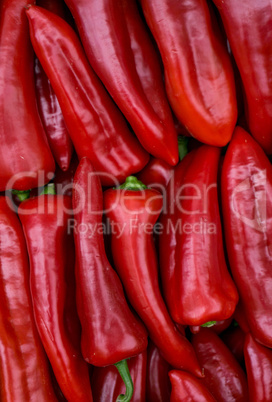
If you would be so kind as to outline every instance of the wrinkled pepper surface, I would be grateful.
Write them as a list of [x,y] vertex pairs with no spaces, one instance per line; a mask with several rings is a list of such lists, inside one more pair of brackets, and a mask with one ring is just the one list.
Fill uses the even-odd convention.
[[[35,82],[36,96],[39,112],[47,137],[50,147],[56,162],[61,169],[65,171],[68,169],[71,160],[73,149],[72,143],[65,124],[60,106],[56,95],[47,76],[36,56],[35,59]],[[39,0],[36,4],[58,15],[65,20],[65,3],[61,0]]]
[[192,343],[200,363],[204,369],[204,375],[203,382],[218,402],[248,402],[249,398],[247,381],[244,371],[231,352],[228,348],[215,332],[208,328],[202,328],[199,332],[192,337]]

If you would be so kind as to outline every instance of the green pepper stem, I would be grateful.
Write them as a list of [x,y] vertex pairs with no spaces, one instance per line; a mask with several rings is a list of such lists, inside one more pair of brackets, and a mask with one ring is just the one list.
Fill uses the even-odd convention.
[[139,180],[134,176],[128,176],[123,184],[116,188],[119,189],[123,189],[136,191],[140,191],[148,188],[147,187],[146,185],[145,185]]
[[122,360],[122,361],[115,363],[116,368],[117,368],[120,375],[125,384],[126,388],[126,392],[125,394],[121,394],[117,397],[116,402],[129,402],[131,399],[133,394],[134,388],[133,383],[126,360]]
[[201,327],[211,327],[215,325],[216,323],[216,321],[211,321],[207,322],[201,325]]
[[16,195],[20,202],[22,202],[27,199],[29,198],[30,194],[30,190],[23,191],[17,190],[12,190],[12,194]]
[[55,186],[55,184],[54,183],[50,183],[48,184],[44,187],[42,193],[41,191],[40,195],[45,195],[49,194],[52,195],[56,195]]
[[180,161],[185,157],[188,152],[188,137],[182,136],[178,136],[178,145],[179,157]]

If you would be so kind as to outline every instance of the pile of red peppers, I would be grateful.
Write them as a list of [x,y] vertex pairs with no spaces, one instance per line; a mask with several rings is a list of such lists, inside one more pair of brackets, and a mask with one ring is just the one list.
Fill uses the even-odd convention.
[[128,402],[272,402],[272,0],[0,0],[0,400],[4,402]]

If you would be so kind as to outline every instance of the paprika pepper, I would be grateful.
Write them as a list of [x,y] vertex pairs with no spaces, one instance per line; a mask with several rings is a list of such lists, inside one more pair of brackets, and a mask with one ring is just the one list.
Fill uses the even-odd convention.
[[191,374],[183,371],[173,370],[169,372],[170,379],[172,386],[171,394],[170,398],[170,402],[186,402],[190,401],[197,402],[215,402],[216,400],[202,382]]
[[0,330],[0,395],[1,401],[26,402],[46,402],[57,401],[53,388],[51,380],[48,361],[41,342],[35,323],[29,285],[29,265],[26,245],[22,228],[16,214],[7,203],[3,195],[0,199]]
[[[35,57],[35,82],[36,96],[39,112],[51,150],[58,165],[62,170],[66,171],[68,168],[71,160],[73,149],[72,143],[69,135],[67,131],[59,103],[55,93],[37,57]],[[58,15],[65,20],[65,3],[60,0],[39,0],[36,4]]]
[[272,301],[271,297],[272,289],[272,272],[271,268],[272,260],[271,250],[272,244],[272,168],[271,163],[258,143],[242,128],[236,127],[233,138],[228,147],[223,163],[221,181],[222,204],[225,238],[229,262],[232,274],[238,289],[242,305],[251,333],[256,340],[268,347],[272,347],[272,335],[271,331],[272,325]]
[[262,146],[266,153],[272,154],[272,73],[270,68],[272,61],[271,51],[272,43],[272,33],[271,29],[272,19],[272,5],[270,0],[265,0],[259,1],[251,0],[243,1],[238,4],[236,0],[213,0],[220,13],[229,42],[233,54],[239,70],[243,84],[246,117],[250,132],[258,143]]
[[50,180],[55,169],[55,163],[47,142],[44,130],[39,116],[35,98],[34,71],[34,55],[29,36],[29,30],[24,8],[28,4],[28,0],[2,0],[0,6],[0,123],[0,139],[1,143],[0,154],[1,163],[0,174],[0,192],[13,188],[17,190],[28,190],[33,187],[42,186]]
[[74,233],[76,249],[76,272],[77,304],[78,312],[82,327],[81,344],[81,349],[85,360],[92,365],[100,367],[115,364],[119,371],[124,374],[124,380],[127,387],[125,401],[132,397],[133,388],[127,367],[126,359],[137,355],[147,349],[147,334],[143,325],[128,307],[120,280],[116,273],[109,264],[105,251],[102,226],[103,201],[100,180],[91,163],[87,158],[82,158],[77,169],[74,179],[73,207],[75,220],[74,225]]
[[57,380],[62,392],[68,401],[92,402],[92,396],[87,365],[81,354],[80,344],[75,345],[69,335],[65,307],[68,289],[66,282],[68,273],[66,268],[70,269],[70,262],[71,254],[65,250],[73,248],[73,239],[68,232],[68,221],[71,216],[72,205],[70,196],[41,195],[25,201],[20,204],[18,213],[22,224],[26,240],[30,262],[30,284],[35,320],[43,344]]
[[110,98],[105,89],[89,65],[78,37],[69,24],[56,15],[46,10],[36,6],[29,6],[26,12],[29,20],[31,40],[35,51],[47,75],[58,98],[61,107],[65,122],[79,159],[84,156],[89,157],[100,176],[103,185],[112,185],[121,180],[128,174],[141,170],[148,161],[149,156],[140,145],[135,137],[131,133],[121,113]]
[[165,161],[171,165],[175,165],[178,161],[178,152],[177,135],[169,106],[166,97],[159,59],[145,27],[137,9],[136,0],[65,0],[71,12],[75,19],[84,48],[90,63],[120,109],[127,119],[143,147],[154,156]]
[[156,254],[153,239],[153,228],[162,208],[162,196],[157,190],[148,189],[133,176],[128,178],[124,184],[117,189],[107,189],[104,194],[104,202],[105,212],[110,221],[112,229],[111,238],[112,254],[115,266],[124,286],[128,298],[132,306],[146,325],[151,339],[160,350],[164,358],[175,367],[190,371],[196,375],[201,377],[201,371],[191,345],[187,339],[177,329],[168,312],[160,291],[158,279],[158,268]]
[[163,230],[159,240],[160,266],[164,296],[172,318],[175,322],[186,325],[199,326],[211,321],[221,321],[230,318],[234,311],[238,300],[238,294],[234,283],[229,273],[225,262],[217,190],[217,180],[220,152],[219,148],[204,145],[188,153],[174,171],[167,188],[165,212],[161,216],[160,223]]
[[272,397],[272,350],[263,346],[256,342],[249,332],[246,336],[244,346],[244,353],[246,369],[248,380],[249,394],[249,398],[250,402],[267,402],[271,401]]
[[173,0],[140,0],[146,20],[158,46],[163,61],[165,76],[165,83],[168,97],[173,110],[176,116],[190,133],[193,137],[206,144],[217,146],[224,146],[229,142],[237,119],[237,106],[234,77],[231,62],[221,34],[211,10],[205,0],[190,0],[185,2]]
[[214,397],[219,402],[243,402],[248,402],[249,398],[247,382],[245,374],[243,370],[231,352],[215,332],[208,328],[201,328],[200,331],[192,336],[192,343],[195,351],[200,363],[204,369],[204,377],[202,381]]

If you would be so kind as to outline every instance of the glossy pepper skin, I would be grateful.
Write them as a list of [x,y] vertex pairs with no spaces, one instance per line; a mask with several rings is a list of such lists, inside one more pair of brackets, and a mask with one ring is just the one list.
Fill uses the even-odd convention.
[[146,20],[159,48],[164,67],[166,88],[169,100],[176,117],[180,120],[193,137],[204,143],[216,146],[224,146],[229,142],[237,119],[237,104],[235,92],[235,85],[232,67],[225,45],[214,17],[213,17],[205,0],[190,0],[185,2],[173,0],[140,0]]
[[208,328],[202,328],[199,332],[192,337],[192,343],[195,351],[200,363],[204,369],[204,375],[203,382],[218,402],[243,402],[248,402],[249,399],[247,382],[245,374],[243,370],[231,352],[215,332]]
[[[47,76],[36,56],[35,61],[35,82],[36,96],[39,112],[51,150],[56,161],[59,167],[65,172],[68,168],[71,160],[73,149],[72,143],[65,124],[60,106],[56,95]],[[65,20],[65,3],[61,0],[39,0],[36,4],[58,15]]]
[[175,169],[167,188],[165,212],[161,216],[160,223],[162,227],[162,233],[159,239],[160,266],[164,296],[172,318],[176,322],[184,325],[199,326],[211,321],[219,321],[227,319],[233,314],[238,300],[238,293],[228,271],[224,256],[221,224],[218,204],[217,183],[218,167],[220,155],[220,148],[204,145],[193,151],[189,152]]
[[260,146],[243,128],[237,127],[224,159],[221,180],[222,209],[224,221],[225,240],[227,247],[228,258],[233,277],[237,286],[245,315],[251,332],[255,339],[268,347],[272,347],[272,318],[271,314],[272,306],[272,273],[271,269],[272,259],[271,251],[272,243],[272,167],[269,160]]
[[216,400],[202,382],[191,374],[183,371],[173,370],[169,372],[169,375],[172,387],[171,391],[170,402],[215,402]]
[[148,33],[139,14],[135,0],[65,0],[75,19],[84,48],[90,63],[102,81],[114,100],[129,122],[134,132],[145,149],[154,156],[174,166],[178,161],[178,151],[177,136],[168,103],[166,98],[159,60]]
[[187,339],[179,333],[170,317],[160,291],[158,279],[158,267],[153,238],[153,227],[162,209],[162,196],[158,191],[146,188],[134,177],[129,177],[123,188],[105,190],[104,195],[104,208],[112,228],[111,239],[112,254],[115,266],[124,286],[127,296],[132,306],[146,325],[150,337],[159,349],[166,360],[175,367],[191,371],[198,376],[202,375],[191,345]]
[[120,361],[137,355],[145,350],[147,346],[147,333],[143,325],[131,311],[127,304],[120,279],[110,265],[105,252],[102,221],[103,205],[102,189],[98,175],[94,170],[90,161],[86,158],[82,158],[75,175],[74,180],[73,206],[75,219],[74,232],[76,251],[76,267],[77,307],[82,327],[81,348],[85,360],[95,366],[101,367],[114,364],[118,366]]
[[29,267],[27,251],[22,227],[16,214],[7,203],[5,197],[0,197],[0,314],[0,378],[1,384],[0,393],[1,401],[28,402],[34,402],[39,401],[44,402],[57,401],[52,385],[47,358],[43,349],[35,323],[29,286]]
[[65,305],[67,298],[68,287],[66,282],[67,278],[67,269],[70,269],[70,253],[65,250],[73,247],[73,238],[68,235],[68,221],[71,216],[72,205],[70,197],[51,195],[41,195],[21,203],[18,211],[25,235],[30,262],[30,284],[35,320],[42,342],[61,390],[68,401],[92,401],[92,396],[89,378],[88,367],[80,352],[80,343],[76,347],[70,338],[65,317]]
[[220,13],[229,42],[242,79],[245,97],[245,113],[250,132],[268,154],[272,154],[272,74],[271,69],[272,57],[271,53],[272,41],[272,33],[271,29],[272,19],[272,5],[270,0],[254,1],[256,0],[249,0],[237,3],[235,0],[213,0]]
[[168,402],[170,398],[170,393],[171,387],[169,378],[168,373],[171,367],[167,361],[163,358],[159,350],[152,341],[149,341],[148,349],[147,362],[146,387],[146,401],[159,402]]
[[[91,378],[92,389],[95,402],[105,402],[116,401],[119,394],[124,394],[125,388],[122,380],[115,367],[111,366],[105,367],[94,367]],[[147,358],[147,352],[145,351],[132,358],[128,359],[128,366],[134,386],[134,392],[130,402],[141,402],[145,401],[146,378]]]
[[248,379],[249,395],[249,402],[268,402],[272,400],[272,350],[263,346],[256,342],[250,333],[247,333],[245,340],[244,349],[244,353],[246,368],[247,375]]
[[30,6],[26,12],[29,20],[31,40],[35,51],[47,75],[58,98],[63,114],[66,125],[79,158],[86,156],[91,160],[97,172],[101,172],[100,176],[103,185],[115,185],[119,181],[124,179],[127,175],[142,169],[148,161],[149,157],[129,130],[127,125],[122,115],[91,68],[86,58],[84,51],[76,34],[68,23],[52,13],[37,6]]
[[34,73],[33,69],[34,55],[29,37],[29,30],[24,7],[28,4],[28,0],[2,0],[0,4],[0,120],[0,139],[1,143],[0,156],[1,161],[0,184],[0,192],[12,188],[19,190],[27,190],[33,187],[42,186],[51,179],[46,176],[55,170],[55,163],[48,145],[39,115],[35,99]]

